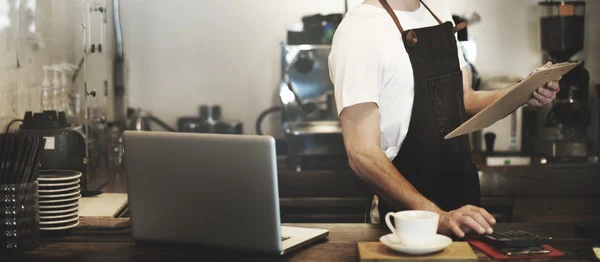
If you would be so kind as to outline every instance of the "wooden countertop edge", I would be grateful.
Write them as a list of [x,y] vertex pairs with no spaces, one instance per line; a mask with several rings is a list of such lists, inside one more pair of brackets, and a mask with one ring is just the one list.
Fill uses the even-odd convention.
[[[120,232],[116,234],[105,234],[92,232],[85,231],[75,231],[70,235],[44,237],[39,248],[25,253],[11,261],[66,261],[86,261],[90,259],[97,261],[104,261],[103,259],[117,259],[121,261],[133,261],[149,259],[153,261],[161,261],[180,258],[183,253],[198,258],[250,258],[250,260],[263,261],[264,256],[250,253],[223,252],[212,248],[203,248],[195,246],[183,245],[155,244],[136,244],[129,232]],[[329,261],[358,261],[358,242],[376,242],[381,235],[387,234],[388,230],[373,224],[356,224],[334,223],[319,224],[311,223],[285,223],[282,225],[297,227],[318,228],[330,230],[329,239],[318,242],[282,257],[276,257],[276,260],[291,261],[310,261],[322,259]],[[500,224],[495,227],[499,230],[527,230],[534,233],[554,236],[559,242],[551,245],[567,253],[566,260],[571,261],[580,261],[577,252],[583,248],[589,248],[600,243],[580,237],[573,232],[571,224],[558,223],[548,224],[517,223],[513,224]],[[479,260],[491,260],[486,255],[477,249],[473,249]],[[124,219],[114,219],[122,222]]]

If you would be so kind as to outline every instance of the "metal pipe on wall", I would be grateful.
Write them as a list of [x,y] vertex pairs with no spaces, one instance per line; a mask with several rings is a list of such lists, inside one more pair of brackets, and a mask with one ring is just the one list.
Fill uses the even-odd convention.
[[120,16],[120,0],[113,0],[113,18],[115,29],[116,51],[116,56],[114,62],[114,99],[114,122],[125,122],[126,116],[127,101],[125,101],[126,94],[125,83],[125,63],[123,47],[123,40]]

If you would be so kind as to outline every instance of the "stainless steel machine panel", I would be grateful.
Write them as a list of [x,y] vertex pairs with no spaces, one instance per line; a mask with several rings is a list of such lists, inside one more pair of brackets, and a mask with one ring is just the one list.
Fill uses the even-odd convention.
[[331,49],[331,45],[290,45],[282,44],[282,79],[280,87],[280,95],[282,106],[282,123],[288,143],[288,163],[298,171],[305,169],[337,169],[347,165],[347,159],[333,93],[334,88],[329,76],[328,57]]
[[[336,118],[335,108],[331,108],[333,103],[328,103],[328,95],[332,98],[334,88],[329,76],[328,57],[331,49],[331,45],[288,45],[283,43],[281,47],[282,62],[281,69],[281,75],[280,96],[283,107],[283,122],[331,120]],[[300,102],[304,105],[304,109],[301,109]]]

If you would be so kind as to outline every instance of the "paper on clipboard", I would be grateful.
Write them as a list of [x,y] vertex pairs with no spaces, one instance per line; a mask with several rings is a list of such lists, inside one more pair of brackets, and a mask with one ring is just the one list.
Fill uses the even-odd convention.
[[465,122],[460,126],[445,136],[445,140],[483,129],[490,126],[510,114],[524,104],[530,98],[532,93],[539,87],[550,81],[559,79],[564,75],[579,65],[582,62],[576,62],[572,63],[566,62],[542,67],[511,87],[508,87],[509,91],[493,103]]

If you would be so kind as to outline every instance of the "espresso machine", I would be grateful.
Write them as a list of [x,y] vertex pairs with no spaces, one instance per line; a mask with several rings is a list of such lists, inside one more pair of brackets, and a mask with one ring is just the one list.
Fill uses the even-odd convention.
[[[581,65],[562,77],[560,81],[560,91],[551,107],[540,109],[537,134],[535,144],[535,150],[538,155],[546,158],[550,161],[569,161],[582,162],[587,161],[589,156],[593,153],[593,144],[587,133],[587,129],[590,124],[591,114],[588,105],[590,78],[589,72],[584,67],[585,63],[582,61]],[[556,63],[571,61],[572,56],[584,49],[584,33],[585,1],[545,1],[539,3],[541,10],[541,46],[545,54],[544,60]]]
[[41,169],[52,170],[72,170],[81,172],[82,174],[80,185],[85,195],[89,192],[96,191],[108,183],[108,178],[106,172],[106,166],[105,141],[104,132],[91,133],[92,128],[86,128],[85,126],[72,124],[67,118],[65,112],[59,112],[51,110],[40,112],[26,112],[23,119],[23,123],[20,127],[18,132],[30,135],[45,137],[46,141],[43,157],[41,163]]
[[288,31],[288,42],[281,44],[281,80],[279,90],[279,95],[281,103],[282,126],[287,140],[288,158],[288,164],[297,171],[309,169],[338,169],[348,167],[346,154],[334,96],[334,88],[329,76],[328,59],[331,49],[331,43],[334,31],[342,20],[342,14],[332,14],[327,16],[319,15],[307,16],[303,17],[303,30],[297,31]]

